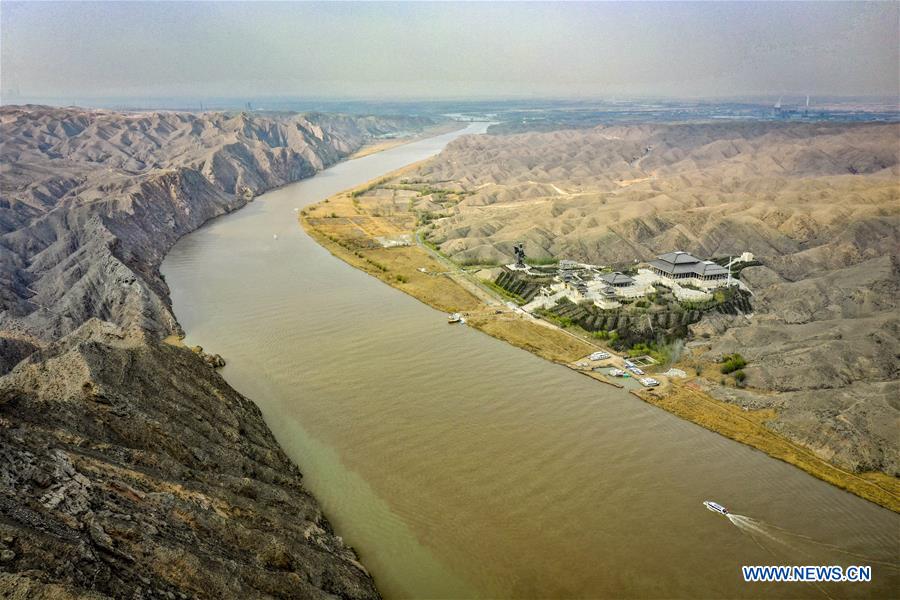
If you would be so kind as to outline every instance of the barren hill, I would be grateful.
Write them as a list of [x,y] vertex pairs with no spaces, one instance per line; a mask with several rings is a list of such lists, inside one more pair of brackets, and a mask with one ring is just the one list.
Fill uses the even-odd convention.
[[752,251],[764,266],[746,268],[742,275],[754,292],[754,315],[706,320],[695,327],[695,345],[707,360],[738,351],[750,360],[746,391],[711,383],[715,395],[752,407],[776,406],[780,416],[770,425],[839,465],[856,470],[878,470],[900,476],[900,404],[900,322],[896,306],[900,277],[900,130],[897,124],[755,123],[613,126],[591,129],[459,138],[437,158],[408,178],[456,193],[457,205],[436,209],[427,238],[456,260],[468,263],[512,262],[512,244],[524,240],[527,254],[534,258],[566,258],[622,267],[670,250],[685,250],[704,257],[726,257]]
[[372,579],[330,527],[316,502],[302,486],[300,472],[281,451],[253,403],[233,390],[196,352],[159,341],[162,336],[179,331],[158,266],[173,242],[211,218],[243,206],[257,193],[313,174],[383,133],[421,128],[425,120],[316,115],[280,115],[152,113],[137,114],[27,106],[0,108],[0,423],[0,597],[315,597],[378,598]]
[[165,335],[178,328],[169,310],[166,286],[156,270],[166,251],[180,237],[215,216],[239,208],[257,193],[311,175],[357,149],[364,141],[383,133],[420,127],[427,121],[414,118],[387,118],[292,114],[267,116],[215,113],[124,113],[27,106],[0,108],[0,280],[0,330],[7,330],[7,339],[31,336],[52,340],[71,331],[92,316]]

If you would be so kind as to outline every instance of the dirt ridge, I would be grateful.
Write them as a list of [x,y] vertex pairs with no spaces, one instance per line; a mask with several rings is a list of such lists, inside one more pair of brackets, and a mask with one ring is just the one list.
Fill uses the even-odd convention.
[[373,581],[352,550],[333,531],[315,499],[303,488],[301,472],[283,453],[253,403],[233,390],[196,352],[160,340],[179,331],[159,265],[173,243],[208,220],[244,206],[258,193],[311,175],[346,156],[374,137],[429,124],[423,119],[282,114],[142,113],[9,106],[0,108],[0,279],[0,425],[0,596],[22,598],[211,598],[236,597],[379,598]]

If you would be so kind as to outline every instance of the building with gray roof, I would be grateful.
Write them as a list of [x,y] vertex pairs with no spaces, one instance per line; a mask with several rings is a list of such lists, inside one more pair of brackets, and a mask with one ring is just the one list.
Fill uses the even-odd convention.
[[709,260],[702,260],[684,251],[676,251],[660,255],[649,263],[652,272],[661,277],[673,280],[695,280],[699,282],[711,282],[715,285],[725,283],[729,278],[729,270]]
[[604,273],[598,278],[610,286],[615,287],[624,287],[634,285],[634,279],[631,277],[620,272],[615,272],[611,273]]

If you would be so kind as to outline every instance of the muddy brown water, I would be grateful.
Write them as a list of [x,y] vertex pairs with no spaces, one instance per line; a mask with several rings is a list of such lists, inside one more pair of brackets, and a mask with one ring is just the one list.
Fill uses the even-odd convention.
[[[307,180],[264,194],[244,209],[210,223],[177,243],[162,265],[187,342],[226,356],[225,379],[259,405],[279,442],[297,463],[339,535],[356,548],[387,598],[490,597],[888,597],[899,590],[900,516],[820,481],[791,466],[648,405],[624,391],[605,386],[466,327],[447,325],[445,316],[334,258],[299,228],[294,210],[434,154],[460,133],[483,133],[486,124],[475,123],[466,129],[339,164]],[[744,564],[871,564],[874,582],[825,584],[744,584],[739,567]],[[749,519],[735,523],[702,507],[702,500],[714,499]]]

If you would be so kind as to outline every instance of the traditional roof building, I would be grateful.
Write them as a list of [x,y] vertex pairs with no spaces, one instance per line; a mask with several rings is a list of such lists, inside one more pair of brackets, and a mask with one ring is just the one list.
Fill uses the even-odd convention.
[[649,263],[652,271],[657,275],[665,278],[678,280],[685,279],[694,279],[700,281],[708,281],[717,282],[727,280],[729,276],[729,270],[711,261],[704,261],[686,252],[676,251],[661,255]]
[[634,284],[634,279],[620,272],[615,272],[611,273],[604,273],[598,278],[610,286],[615,287],[626,287]]

